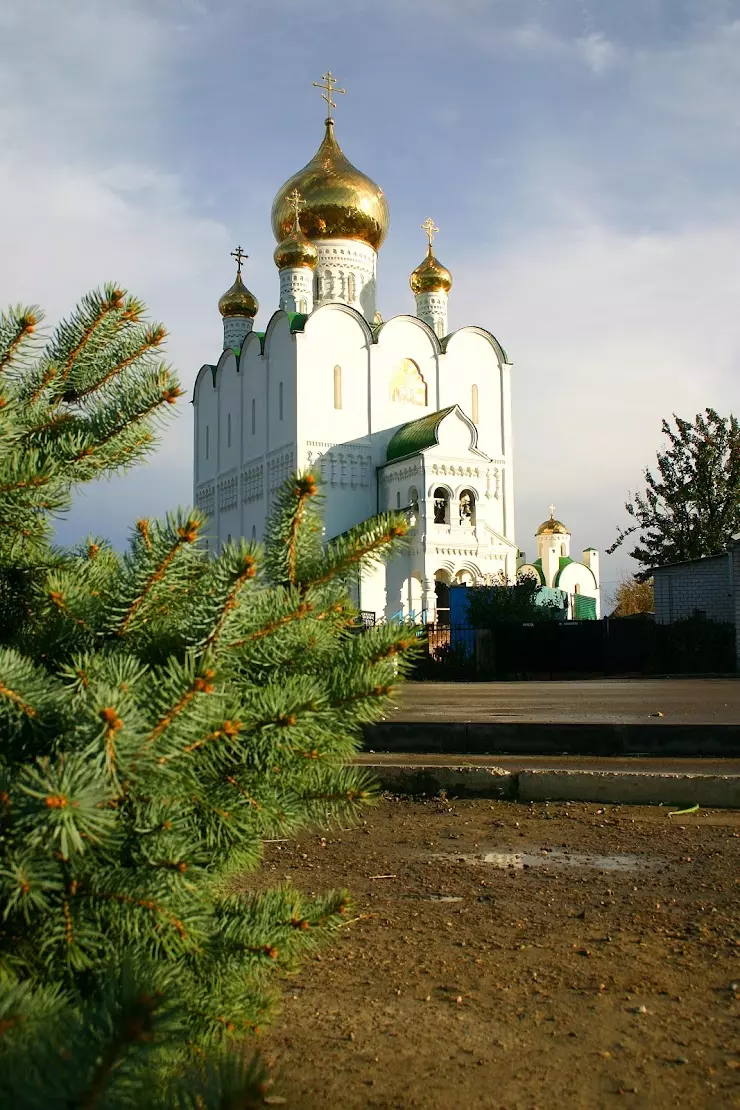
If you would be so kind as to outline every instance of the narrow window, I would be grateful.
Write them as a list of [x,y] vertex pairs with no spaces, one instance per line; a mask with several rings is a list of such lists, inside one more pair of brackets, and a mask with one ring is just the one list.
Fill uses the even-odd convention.
[[350,273],[347,280],[348,298],[353,303],[356,299],[356,280],[354,274]]
[[206,425],[205,430],[205,459],[208,460],[209,456],[209,425]]
[[341,366],[335,364],[334,371],[334,405],[335,409],[342,409],[342,373]]
[[401,509],[401,493],[397,491],[396,500],[396,505],[397,509]]
[[256,401],[253,397],[251,404],[251,432],[253,436],[256,431]]
[[434,492],[434,524],[450,524],[449,509],[449,495],[446,489],[439,487]]
[[254,525],[253,524],[251,534],[252,542],[256,542],[256,526]]
[[478,424],[479,420],[479,396],[477,383],[472,385],[472,417],[473,423]]
[[227,416],[227,447],[231,447],[231,412]]
[[283,384],[281,381],[279,384],[279,418],[282,422],[283,418],[283,399],[284,393]]
[[227,545],[230,545],[231,543],[231,536],[230,532],[227,536]]
[[461,492],[459,501],[460,519],[460,524],[464,526],[471,526],[475,525],[476,514],[475,511],[475,494],[470,490],[465,490]]

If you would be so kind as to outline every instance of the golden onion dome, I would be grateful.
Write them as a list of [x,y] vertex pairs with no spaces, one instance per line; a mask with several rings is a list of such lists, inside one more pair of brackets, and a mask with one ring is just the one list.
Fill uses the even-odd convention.
[[274,259],[277,267],[281,270],[288,268],[301,267],[315,268],[318,261],[318,250],[308,237],[304,234],[296,216],[293,228],[290,232],[277,246],[274,253]]
[[222,296],[217,304],[222,317],[230,317],[239,316],[252,318],[256,316],[259,306],[256,298],[243,283],[240,272],[238,272],[234,283]]
[[452,277],[450,271],[440,263],[433,253],[432,246],[430,241],[426,257],[410,276],[410,285],[414,294],[443,291],[448,294],[452,284]]
[[271,217],[273,233],[279,243],[289,235],[294,222],[294,209],[288,195],[297,190],[304,200],[299,222],[303,231],[311,240],[341,238],[359,240],[378,250],[386,236],[390,221],[386,198],[377,184],[351,164],[343,153],[335,137],[333,119],[327,119],[325,136],[317,152],[310,162],[283,185],[274,199]]
[[552,508],[550,518],[542,523],[537,530],[536,536],[554,534],[570,534],[569,530],[564,523],[554,518],[554,510]]

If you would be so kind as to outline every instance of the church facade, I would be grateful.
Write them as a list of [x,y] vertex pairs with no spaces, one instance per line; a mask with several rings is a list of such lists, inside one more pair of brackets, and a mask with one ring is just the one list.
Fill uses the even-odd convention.
[[[378,255],[390,223],[383,191],[348,161],[338,144],[330,115],[317,154],[279,189],[271,211],[277,271],[275,303],[263,332],[256,330],[257,300],[242,281],[242,250],[236,250],[237,279],[219,303],[224,329],[223,351],[215,364],[201,367],[194,386],[194,490],[196,504],[211,517],[211,543],[217,547],[241,537],[260,541],[276,489],[294,470],[311,469],[319,476],[326,499],[325,526],[328,539],[383,510],[405,510],[411,523],[409,548],[387,565],[367,574],[359,584],[358,606],[379,621],[402,617],[428,623],[444,618],[451,585],[515,579],[517,558],[514,525],[511,365],[499,341],[484,327],[466,326],[449,333],[446,310],[453,277],[434,255],[432,220],[422,225],[428,236],[427,254],[410,276],[416,312],[382,321],[376,309]],[[322,87],[331,110],[335,80],[327,73]]]

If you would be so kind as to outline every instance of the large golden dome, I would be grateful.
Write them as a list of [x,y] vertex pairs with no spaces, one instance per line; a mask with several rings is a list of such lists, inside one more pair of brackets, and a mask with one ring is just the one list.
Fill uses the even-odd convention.
[[243,283],[240,272],[238,272],[235,282],[222,296],[219,300],[218,307],[222,317],[240,316],[254,318],[258,310],[258,301]]
[[537,529],[536,536],[552,534],[570,534],[569,530],[565,524],[554,517],[554,506],[551,510],[550,518],[542,523]]
[[337,238],[360,240],[377,250],[385,239],[390,221],[387,203],[382,190],[368,177],[351,164],[345,156],[335,138],[333,119],[327,119],[325,136],[316,154],[307,165],[284,184],[275,197],[271,216],[273,233],[279,243],[289,235],[294,223],[294,209],[288,195],[297,189],[304,201],[300,216],[300,228],[311,240]]
[[410,274],[410,287],[415,294],[443,291],[448,294],[452,284],[452,277],[450,271],[440,263],[433,253],[432,246],[430,241],[427,254],[423,262]]

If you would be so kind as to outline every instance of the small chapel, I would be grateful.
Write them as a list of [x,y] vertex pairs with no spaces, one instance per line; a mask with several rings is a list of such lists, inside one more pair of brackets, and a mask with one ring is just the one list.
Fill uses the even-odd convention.
[[323,137],[313,158],[278,189],[271,213],[277,275],[274,298],[263,330],[257,330],[258,300],[244,282],[242,248],[235,250],[236,280],[218,302],[223,322],[223,350],[216,364],[201,367],[194,386],[194,491],[196,504],[209,515],[215,548],[241,537],[260,541],[276,488],[295,470],[312,469],[322,481],[327,540],[383,510],[405,510],[411,526],[408,550],[387,564],[367,573],[358,584],[358,604],[368,622],[408,619],[431,625],[449,611],[449,587],[515,579],[518,567],[514,523],[511,363],[495,335],[477,324],[448,330],[448,303],[454,279],[435,254],[436,227],[430,218],[422,226],[427,238],[426,253],[409,277],[416,310],[383,321],[377,309],[378,256],[389,229],[389,209],[382,189],[347,159],[335,134],[334,95],[343,92],[330,72],[317,82],[328,107]]
[[592,547],[584,548],[581,562],[571,557],[571,533],[566,525],[555,517],[555,505],[550,505],[550,517],[538,527],[535,535],[538,557],[534,562],[527,562],[525,553],[521,552],[517,572],[518,578],[531,577],[541,586],[546,588],[547,597],[552,600],[557,594],[563,606],[565,620],[600,619],[600,572],[598,551]]

